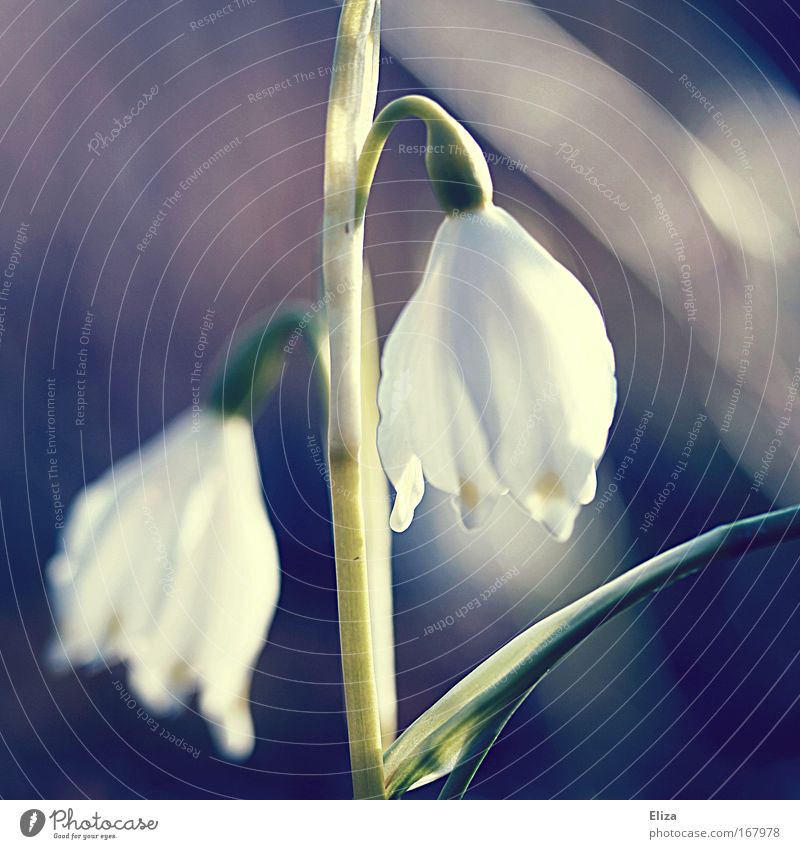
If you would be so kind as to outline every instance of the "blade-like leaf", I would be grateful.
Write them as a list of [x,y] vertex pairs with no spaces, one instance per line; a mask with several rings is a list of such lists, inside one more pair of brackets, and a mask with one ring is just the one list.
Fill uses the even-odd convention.
[[522,698],[508,706],[500,709],[467,741],[463,747],[456,765],[450,773],[444,787],[439,795],[439,799],[461,799],[464,795],[484,758],[513,714],[526,698],[527,692]]
[[442,796],[450,798],[462,797],[480,763],[511,715],[535,686],[564,657],[598,627],[648,595],[694,573],[716,558],[738,555],[753,549],[800,536],[800,507],[796,506],[723,525],[657,556],[632,569],[527,629],[482,663],[406,729],[385,754],[386,788],[390,799],[402,796],[406,791],[452,772]]

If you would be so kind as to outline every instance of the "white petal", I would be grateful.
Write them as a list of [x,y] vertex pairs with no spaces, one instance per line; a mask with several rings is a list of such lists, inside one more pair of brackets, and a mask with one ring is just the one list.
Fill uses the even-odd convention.
[[414,512],[424,494],[424,482],[420,460],[412,451],[410,440],[409,419],[406,403],[412,392],[411,352],[404,349],[402,344],[392,343],[396,353],[384,356],[384,365],[387,361],[393,364],[391,370],[385,370],[379,385],[378,402],[381,418],[377,436],[377,446],[383,467],[396,492],[396,497],[390,518],[390,527],[397,533],[407,529],[413,518]]
[[[403,481],[406,493],[421,488],[406,467],[410,457],[419,457],[425,480],[452,495],[466,525],[485,523],[498,495],[506,491],[562,539],[569,535],[579,506],[594,497],[595,467],[604,450],[616,400],[613,354],[599,309],[577,279],[553,258],[506,213],[492,206],[447,218],[437,233],[421,287],[404,309],[384,348],[379,439],[382,458],[396,489],[406,473],[415,486]],[[541,482],[552,471],[560,482],[559,495],[541,496]],[[411,520],[405,498],[395,524],[402,528]]]
[[218,748],[231,760],[244,760],[250,756],[255,744],[255,733],[250,709],[245,694],[227,703],[222,709],[204,694],[200,697],[200,710],[207,719],[210,730]]
[[458,495],[452,498],[452,503],[458,514],[462,524],[466,530],[475,530],[486,524],[493,511],[498,500],[502,493],[495,487],[486,486],[481,491],[472,480],[466,480],[462,485]]
[[[156,541],[152,537],[157,525],[168,524],[159,535],[169,540],[175,533],[169,529],[169,511],[165,510],[168,481],[164,458],[175,452],[175,445],[183,442],[190,431],[185,417],[180,417],[168,429],[145,444],[140,451],[123,459],[77,497],[70,511],[61,542],[63,552],[54,557],[48,567],[59,633],[49,652],[51,662],[63,665],[68,661],[75,664],[115,661],[124,656],[126,643],[125,620],[132,612],[148,609],[131,598],[144,587],[151,596],[153,587],[159,588],[153,572],[159,569]],[[179,464],[175,474],[183,475],[183,464]]]
[[583,505],[588,504],[595,498],[597,487],[596,467],[593,463],[590,471],[583,485],[578,494],[578,502]]
[[399,533],[404,531],[410,526],[414,513],[424,494],[424,480],[420,460],[415,455],[411,455],[399,476],[392,481],[396,489],[396,496],[390,517],[390,526],[392,530]]
[[[250,679],[276,607],[279,585],[279,560],[274,536],[263,506],[251,428],[243,419],[226,421],[218,462],[202,473],[182,520],[180,537],[174,553],[177,570],[175,586],[159,612],[152,653],[160,658],[162,672],[176,663],[184,663],[200,691],[200,708],[213,727],[221,723],[225,730],[220,740],[229,754],[242,758],[252,747],[252,728],[247,707],[241,705],[249,690]],[[251,735],[246,746],[242,740],[245,734]]]
[[527,498],[525,504],[533,518],[540,522],[559,541],[566,541],[572,533],[576,517],[578,512],[578,508],[565,490],[562,483],[554,473],[548,473],[536,484]]
[[252,671],[276,607],[279,584],[278,551],[264,507],[252,430],[248,421],[235,417],[224,421],[209,412],[195,429],[191,414],[184,414],[134,455],[125,458],[89,488],[64,530],[63,553],[53,558],[49,570],[57,612],[59,637],[50,653],[58,663],[91,663],[121,658],[128,662],[131,688],[152,711],[163,711],[182,706],[193,690],[199,689],[207,718],[224,727],[222,746],[233,756],[242,757],[253,745],[252,724],[246,702]]
[[130,687],[140,701],[149,709],[156,713],[166,713],[184,707],[192,686],[192,676],[190,670],[179,663],[170,667],[156,651],[144,658],[139,656],[131,660],[128,677]]
[[377,440],[384,466],[398,493],[390,526],[397,531],[407,528],[422,494],[424,484],[420,472],[435,486],[455,496],[465,526],[478,526],[489,513],[494,500],[503,490],[493,469],[483,427],[452,352],[447,347],[447,326],[455,317],[438,303],[437,278],[427,275],[427,286],[406,307],[391,335],[383,355],[384,370],[379,390],[379,401],[382,417]]

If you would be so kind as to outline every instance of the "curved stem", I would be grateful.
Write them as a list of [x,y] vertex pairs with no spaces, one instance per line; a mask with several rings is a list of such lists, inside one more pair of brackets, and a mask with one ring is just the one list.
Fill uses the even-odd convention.
[[486,161],[478,145],[466,129],[435,101],[421,95],[407,95],[393,101],[381,110],[371,127],[358,160],[356,203],[354,222],[359,227],[362,223],[375,173],[384,146],[390,134],[400,120],[417,117],[425,122],[427,133],[426,163],[433,188],[444,210],[449,213],[455,208],[462,210],[477,207],[491,200],[492,188]]
[[360,224],[363,219],[377,166],[386,141],[397,124],[402,120],[410,118],[418,118],[427,121],[450,119],[448,113],[434,101],[426,97],[418,95],[409,95],[394,100],[381,110],[371,127],[358,160],[355,223]]

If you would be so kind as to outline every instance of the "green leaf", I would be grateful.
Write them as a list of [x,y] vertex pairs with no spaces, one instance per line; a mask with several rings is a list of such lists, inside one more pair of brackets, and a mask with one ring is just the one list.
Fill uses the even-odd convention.
[[800,507],[796,506],[723,525],[661,554],[632,569],[527,629],[483,662],[407,728],[385,753],[386,790],[389,798],[398,798],[409,790],[451,773],[441,796],[448,798],[462,797],[479,765],[510,717],[542,678],[598,627],[647,596],[699,571],[714,560],[739,555],[753,549],[800,537]]
[[513,714],[529,694],[527,692],[523,697],[509,706],[499,709],[493,716],[477,729],[477,733],[470,737],[462,749],[457,763],[450,773],[444,787],[439,796],[440,799],[462,799],[483,760]]

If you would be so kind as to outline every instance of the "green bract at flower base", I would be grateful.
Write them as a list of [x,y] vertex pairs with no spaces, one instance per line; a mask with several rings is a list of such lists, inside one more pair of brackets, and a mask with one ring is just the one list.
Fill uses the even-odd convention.
[[425,162],[431,184],[442,210],[448,214],[476,209],[491,201],[493,190],[490,174],[486,160],[478,144],[465,128],[438,104],[429,98],[416,95],[409,95],[397,99],[386,106],[377,116],[366,139],[358,164],[358,190],[355,220],[359,224],[363,217],[378,161],[384,145],[392,130],[401,119],[414,118],[424,120],[427,132]]
[[293,349],[298,339],[305,336],[313,355],[319,354],[324,334],[318,314],[313,313],[308,305],[299,304],[286,307],[266,321],[256,321],[250,330],[242,335],[241,341],[232,341],[217,370],[207,402],[207,407],[224,415],[236,415],[251,419],[255,419],[279,381],[283,367],[285,355]]
[[656,556],[537,623],[504,646],[463,679],[409,727],[384,754],[386,786],[388,798],[398,798],[408,790],[449,774],[440,798],[462,798],[482,760],[511,716],[541,679],[593,631],[652,592],[659,591],[701,570],[716,558],[742,555],[758,548],[800,538],[800,505],[723,525]]

